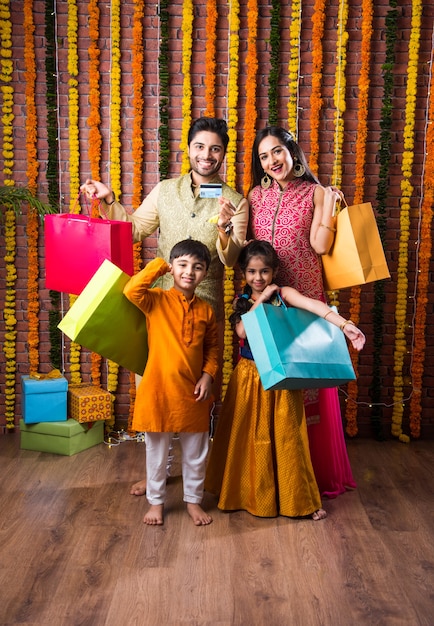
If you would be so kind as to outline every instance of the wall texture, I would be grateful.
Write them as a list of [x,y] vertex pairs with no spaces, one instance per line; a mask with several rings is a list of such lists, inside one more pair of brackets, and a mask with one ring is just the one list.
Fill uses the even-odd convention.
[[[224,176],[233,176],[240,192],[249,184],[249,123],[262,128],[274,114],[279,125],[291,128],[310,158],[315,144],[311,98],[316,84],[322,100],[319,112],[318,173],[324,185],[338,182],[350,204],[358,197],[371,202],[376,210],[383,201],[384,241],[391,277],[381,285],[368,284],[355,292],[346,289],[337,294],[341,313],[348,317],[360,301],[360,325],[367,335],[367,344],[358,362],[359,379],[348,402],[353,405],[351,434],[380,438],[403,433],[428,438],[434,434],[434,377],[432,324],[434,295],[431,286],[433,266],[430,251],[434,147],[431,132],[433,118],[431,96],[434,8],[431,4],[379,2],[324,2],[311,0],[289,3],[242,0],[238,3],[219,2],[217,8],[213,107],[216,115],[228,118],[236,111],[234,130],[235,163],[227,163]],[[60,211],[69,212],[79,190],[73,164],[77,162],[79,181],[84,182],[95,165],[91,156],[96,132],[100,139],[99,178],[120,188],[122,202],[132,209],[137,203],[137,192],[145,196],[162,175],[177,176],[182,168],[181,140],[185,121],[203,115],[207,109],[206,81],[210,74],[205,55],[212,35],[208,21],[214,2],[173,0],[167,4],[138,0],[96,2],[83,0],[2,2],[0,15],[2,72],[0,79],[2,110],[2,153],[0,157],[0,185],[33,186],[39,198],[48,200],[55,180]],[[14,264],[18,273],[15,285],[7,287],[7,229],[4,218],[0,226],[0,301],[4,309],[13,289],[16,308],[16,371],[11,373],[11,358],[6,349],[0,352],[0,426],[4,428],[11,399],[10,386],[13,378],[15,424],[21,416],[20,376],[29,373],[29,327],[27,206],[23,206],[23,215],[17,218]],[[43,228],[38,235],[39,371],[50,371],[49,311],[54,307],[45,283]],[[114,406],[117,423],[125,425],[129,416],[131,385],[129,373],[119,370]],[[162,123],[168,134],[170,156],[166,172],[159,133]],[[143,138],[139,185],[134,167],[136,134]],[[80,370],[83,381],[90,380],[90,353],[82,350]],[[140,255],[145,260],[153,257],[156,236],[145,241]],[[62,362],[66,375],[70,376],[69,343],[64,341]],[[13,120],[7,114],[7,90],[13,88]],[[363,124],[366,121],[366,151],[358,157]],[[4,318],[0,326],[2,345],[7,345],[8,328]],[[73,118],[72,95],[78,89],[78,119]],[[100,120],[95,124],[90,115],[97,96]],[[294,90],[297,103],[295,119],[288,109]],[[101,367],[102,386],[108,386],[107,363]],[[347,388],[341,394],[344,420],[347,412]],[[324,26],[322,36],[315,30],[324,9]],[[250,75],[252,53],[257,59],[257,71]],[[61,297],[60,311],[68,310],[68,297]],[[10,158],[8,130],[12,130],[12,167]],[[119,66],[120,103],[115,102]],[[161,107],[167,79],[168,105]],[[36,76],[33,90],[30,68],[34,62]],[[116,128],[116,107],[120,107],[120,129]],[[315,62],[320,52],[323,60],[319,73]],[[137,92],[137,73],[143,77],[143,84]],[[76,46],[78,60],[73,64],[71,52]],[[367,92],[367,116],[361,105]],[[254,93],[254,120],[249,98]],[[192,26],[190,51],[187,25]],[[420,293],[422,278],[429,287]],[[375,310],[381,306],[380,327]],[[57,161],[53,174],[53,150]],[[9,405],[4,398],[9,386]],[[301,16],[300,31],[294,27]],[[337,81],[342,88],[337,99]],[[30,173],[36,164],[36,178]]]

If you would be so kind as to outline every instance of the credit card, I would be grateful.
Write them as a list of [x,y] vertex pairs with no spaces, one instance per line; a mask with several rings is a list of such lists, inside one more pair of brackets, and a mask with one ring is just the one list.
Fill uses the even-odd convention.
[[201,198],[219,198],[222,194],[222,183],[204,183],[200,185],[200,192],[199,194]]

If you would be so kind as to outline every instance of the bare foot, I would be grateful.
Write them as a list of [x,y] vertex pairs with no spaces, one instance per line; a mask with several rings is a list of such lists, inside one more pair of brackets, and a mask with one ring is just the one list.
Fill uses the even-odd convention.
[[211,524],[210,523],[213,521],[211,516],[205,512],[199,504],[187,503],[187,511],[196,526]]
[[148,525],[163,525],[163,513],[164,505],[160,505],[151,505],[144,518],[143,522]]
[[312,514],[312,518],[314,521],[318,521],[323,519],[327,517],[327,512],[323,509],[319,509]]
[[146,494],[146,479],[144,479],[136,483],[131,487],[130,492],[131,495],[140,496],[142,496]]

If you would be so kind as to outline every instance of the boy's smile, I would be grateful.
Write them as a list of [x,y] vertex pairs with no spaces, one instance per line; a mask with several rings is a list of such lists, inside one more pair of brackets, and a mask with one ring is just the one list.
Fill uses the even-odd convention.
[[174,281],[174,287],[186,297],[191,298],[197,286],[205,277],[207,273],[206,262],[198,260],[196,257],[185,255],[173,259],[171,266],[171,271]]

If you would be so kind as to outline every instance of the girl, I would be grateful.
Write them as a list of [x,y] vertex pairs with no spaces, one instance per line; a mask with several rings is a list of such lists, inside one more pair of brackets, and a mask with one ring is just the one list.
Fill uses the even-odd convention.
[[360,350],[366,341],[363,333],[350,321],[337,314],[323,302],[304,296],[291,287],[279,287],[273,283],[279,264],[276,252],[268,242],[252,241],[241,252],[239,262],[246,284],[243,295],[236,300],[230,320],[238,336],[243,340],[239,360],[229,383],[218,422],[207,471],[205,489],[219,496],[218,507],[223,510],[243,509],[260,517],[286,516],[293,517],[309,516],[316,521],[326,517],[326,513],[321,507],[321,500],[310,457],[302,390],[264,391],[247,340],[241,315],[263,303],[279,304],[278,293],[286,304],[305,309],[340,327],[356,349]]

